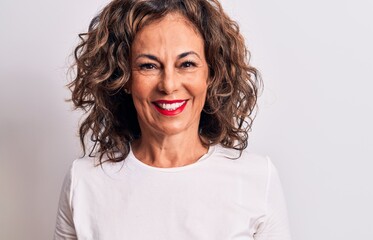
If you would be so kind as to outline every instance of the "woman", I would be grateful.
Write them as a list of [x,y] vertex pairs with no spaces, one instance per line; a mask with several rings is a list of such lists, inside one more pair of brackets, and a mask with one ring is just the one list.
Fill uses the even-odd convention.
[[290,239],[287,226],[286,211],[280,184],[276,170],[268,158],[250,154],[246,151],[248,132],[252,122],[251,116],[255,107],[259,82],[256,69],[247,64],[247,52],[236,23],[225,14],[217,0],[114,0],[93,20],[87,33],[81,35],[82,42],[75,50],[77,76],[71,84],[72,100],[77,108],[86,110],[87,116],[80,128],[80,136],[85,154],[84,138],[89,135],[95,145],[89,157],[75,160],[65,180],[62,190],[55,234],[55,239],[98,239],[102,240],[131,239],[269,239],[284,240]]

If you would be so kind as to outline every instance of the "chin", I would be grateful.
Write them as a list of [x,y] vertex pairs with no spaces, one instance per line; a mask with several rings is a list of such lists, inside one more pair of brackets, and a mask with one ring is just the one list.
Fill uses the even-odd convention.
[[160,129],[156,132],[160,132],[163,135],[167,136],[180,134],[181,133],[186,133],[191,130],[191,128],[187,126],[183,125],[175,124],[169,124],[171,125],[164,126],[160,128],[157,129]]

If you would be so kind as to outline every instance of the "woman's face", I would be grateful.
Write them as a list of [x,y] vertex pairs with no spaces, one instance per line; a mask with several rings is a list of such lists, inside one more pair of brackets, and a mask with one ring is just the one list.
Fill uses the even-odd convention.
[[164,136],[184,133],[197,134],[200,117],[205,101],[207,88],[208,74],[208,68],[204,53],[204,41],[201,35],[193,28],[191,23],[181,15],[176,13],[167,15],[159,21],[154,22],[144,27],[136,36],[133,43],[131,53],[131,62],[132,74],[130,84],[130,88],[137,113],[142,135],[146,136],[155,134]]

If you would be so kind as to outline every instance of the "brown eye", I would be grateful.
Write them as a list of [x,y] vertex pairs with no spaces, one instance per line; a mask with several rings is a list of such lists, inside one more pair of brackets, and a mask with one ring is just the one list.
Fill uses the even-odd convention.
[[143,63],[145,64],[141,64],[140,67],[141,70],[151,70],[156,69],[156,66],[154,64],[150,63]]
[[187,62],[183,62],[181,65],[182,68],[187,68],[194,67],[197,65],[193,62],[191,61],[185,61]]

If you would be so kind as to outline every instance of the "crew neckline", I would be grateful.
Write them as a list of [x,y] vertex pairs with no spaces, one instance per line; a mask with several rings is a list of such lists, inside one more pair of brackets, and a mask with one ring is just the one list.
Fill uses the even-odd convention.
[[133,153],[131,145],[130,147],[130,151],[127,160],[125,161],[130,168],[135,167],[155,172],[178,172],[194,168],[200,165],[205,162],[212,155],[215,150],[216,146],[214,144],[213,146],[209,146],[207,153],[202,156],[195,162],[184,166],[176,167],[172,167],[166,168],[151,166],[142,162],[141,160],[137,159],[135,155]]

